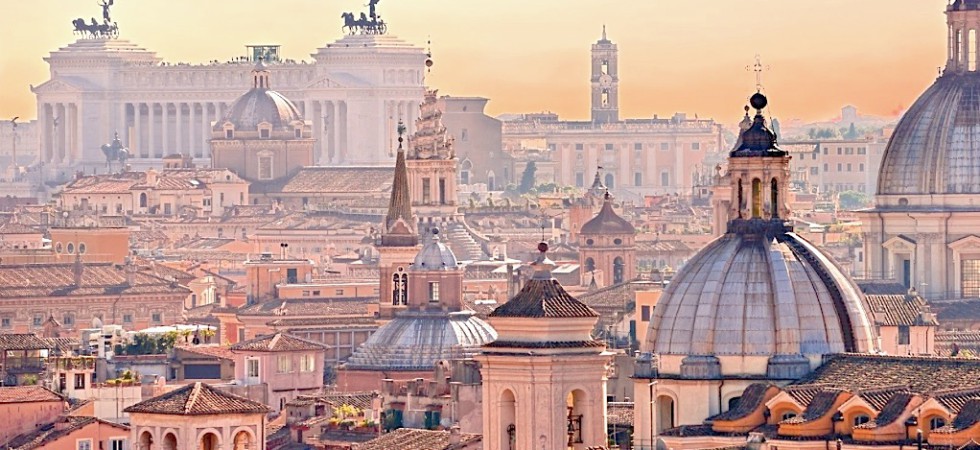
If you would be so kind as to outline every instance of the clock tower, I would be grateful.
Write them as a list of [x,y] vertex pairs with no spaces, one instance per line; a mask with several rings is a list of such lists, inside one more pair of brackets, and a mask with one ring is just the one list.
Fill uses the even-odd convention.
[[619,121],[618,112],[618,65],[617,46],[607,39],[604,25],[601,39],[592,45],[592,57],[591,84],[592,122],[597,123],[607,123]]

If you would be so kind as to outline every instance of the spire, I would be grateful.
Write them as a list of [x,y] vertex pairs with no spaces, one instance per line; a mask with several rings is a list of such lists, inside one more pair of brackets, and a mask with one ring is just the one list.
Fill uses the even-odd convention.
[[608,40],[606,32],[606,27],[604,23],[602,26],[602,32],[601,39],[596,43],[603,44],[609,44],[612,42]]
[[388,211],[384,223],[384,233],[382,237],[382,245],[397,246],[414,246],[418,244],[418,238],[414,218],[412,213],[406,161],[403,147],[404,135],[406,128],[403,122],[399,121],[398,126],[398,148],[393,182]]

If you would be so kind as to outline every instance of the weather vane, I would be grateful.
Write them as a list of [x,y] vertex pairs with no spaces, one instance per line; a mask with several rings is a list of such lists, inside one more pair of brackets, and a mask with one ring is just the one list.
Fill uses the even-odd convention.
[[746,70],[755,72],[757,93],[762,91],[762,75],[765,70],[771,69],[770,65],[764,66],[761,61],[761,56],[757,54],[755,57],[755,61],[753,65],[749,66],[746,66]]

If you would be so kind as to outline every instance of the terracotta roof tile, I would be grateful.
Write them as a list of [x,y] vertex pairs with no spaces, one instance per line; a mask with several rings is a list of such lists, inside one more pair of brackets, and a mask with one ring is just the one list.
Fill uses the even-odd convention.
[[489,317],[562,318],[600,317],[596,311],[568,294],[556,279],[537,279],[533,278],[528,280],[516,296],[490,313]]
[[221,359],[230,360],[234,360],[235,355],[228,346],[218,345],[200,345],[196,346],[186,345],[176,346],[175,349],[199,355]]
[[82,280],[81,286],[74,286],[73,262],[57,263],[0,265],[0,286],[5,286],[0,292],[0,298],[18,298],[64,296],[125,295],[172,294],[185,295],[191,293],[187,289],[173,284],[168,280],[142,270],[136,272],[133,277],[135,282],[131,285],[126,283],[126,275],[124,266],[107,263],[83,263]]
[[594,217],[581,226],[580,234],[635,234],[635,229],[631,224],[616,213],[613,209],[611,199],[607,193],[602,207],[599,213]]
[[956,415],[952,422],[943,427],[933,430],[934,433],[952,433],[969,428],[980,422],[980,398],[975,398],[967,401]]
[[832,408],[838,396],[842,392],[839,390],[823,390],[816,393],[811,400],[802,414],[783,421],[782,423],[806,423],[820,418],[827,414]]
[[32,350],[51,349],[55,348],[55,343],[47,339],[42,338],[32,333],[11,333],[7,334],[0,334],[0,350]]
[[794,384],[799,385],[826,385],[855,392],[876,387],[900,385],[907,386],[911,392],[928,394],[937,391],[965,386],[976,385],[980,377],[980,359],[929,357],[882,356],[853,354],[843,354],[830,357],[823,365]]
[[251,316],[275,315],[284,311],[283,317],[312,316],[368,316],[368,306],[377,302],[377,298],[360,297],[358,298],[316,299],[294,299],[279,301],[268,301],[242,307],[238,311],[238,315]]
[[249,413],[264,414],[270,411],[267,406],[239,396],[215,389],[204,383],[198,382],[153,398],[140,402],[123,410],[128,413],[139,413],[181,415],[206,415],[240,413]]
[[385,193],[391,190],[393,170],[389,167],[304,167],[286,182],[280,191],[284,193],[318,193],[341,192]]
[[324,350],[324,346],[320,344],[283,333],[276,333],[276,334],[258,337],[247,341],[237,343],[231,346],[232,352],[244,351],[267,352],[282,352],[312,350]]
[[0,387],[0,403],[19,403],[38,402],[61,401],[65,401],[65,399],[52,391],[39,386],[13,386],[9,387]]
[[875,322],[880,325],[895,326],[937,325],[936,319],[931,312],[927,303],[920,296],[898,295],[866,295],[866,301],[873,315]]
[[882,426],[886,426],[896,421],[901,415],[912,399],[914,394],[907,392],[893,392],[885,404],[879,408],[876,407],[878,414],[875,419],[867,423],[858,426],[857,428],[874,428]]
[[[389,450],[393,449],[406,450],[448,450],[452,448],[449,443],[450,431],[435,431],[415,429],[401,428],[362,444],[352,447],[357,450]],[[462,433],[459,440],[462,445],[475,444],[481,441],[482,437],[476,434]]]
[[[70,435],[76,431],[80,430],[86,426],[100,422],[119,429],[128,431],[129,427],[119,424],[103,421],[93,417],[68,416],[60,419],[56,423],[36,429],[30,432],[19,435],[15,437],[5,444],[4,448],[8,450],[29,450],[39,448],[47,448],[47,446],[57,440]],[[70,442],[69,447],[75,447],[75,442]]]
[[634,403],[630,402],[607,402],[607,420],[609,425],[625,426],[632,427],[634,424]]
[[728,421],[737,420],[746,417],[758,409],[765,399],[766,392],[773,385],[766,383],[753,383],[746,388],[735,407],[713,417],[712,420],[721,420]]

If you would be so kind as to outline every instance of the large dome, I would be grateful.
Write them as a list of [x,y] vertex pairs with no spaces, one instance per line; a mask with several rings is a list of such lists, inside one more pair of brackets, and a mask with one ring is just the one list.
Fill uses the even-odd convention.
[[899,122],[885,151],[879,175],[877,195],[976,194],[980,193],[980,73],[974,72],[959,73],[948,70],[917,100]]
[[226,114],[223,121],[217,122],[214,129],[221,130],[225,122],[231,122],[237,131],[257,131],[259,123],[268,122],[274,130],[294,127],[295,122],[304,120],[296,105],[280,93],[271,89],[269,83],[269,72],[260,60],[252,71],[253,81],[253,87],[234,102]]
[[[828,257],[808,242],[791,232],[778,233],[772,238],[764,234],[733,232],[727,234],[714,241],[696,255],[674,278],[658,303],[651,321],[647,348],[655,354],[734,356],[804,355],[809,357],[842,352],[869,352],[875,349],[871,324],[858,289]],[[754,227],[753,221],[733,226]]]
[[346,366],[351,369],[382,370],[431,370],[439,361],[471,357],[479,352],[480,347],[495,340],[498,334],[491,326],[479,318],[471,311],[447,313],[440,311],[408,311],[400,314],[377,330],[366,342],[357,348],[347,361]]

